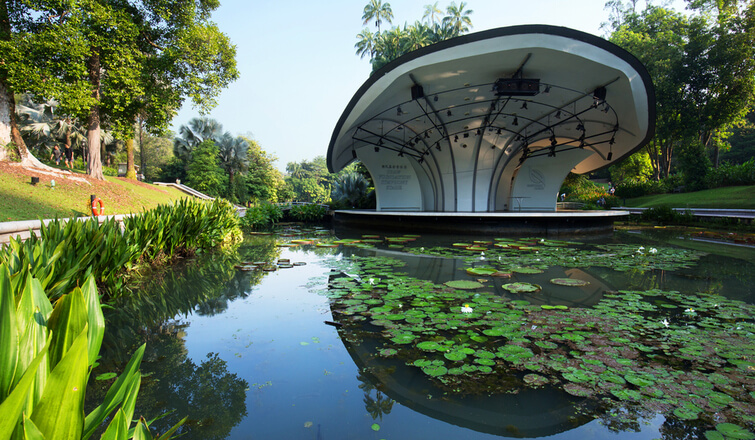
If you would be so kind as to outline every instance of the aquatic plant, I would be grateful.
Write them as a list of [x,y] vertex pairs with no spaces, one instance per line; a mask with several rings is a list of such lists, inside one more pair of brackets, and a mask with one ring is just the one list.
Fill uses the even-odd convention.
[[[378,350],[390,349],[409,366],[417,367],[449,394],[514,393],[522,387],[552,386],[585,399],[583,405],[619,408],[639,406],[681,420],[702,424],[715,433],[717,424],[730,423],[747,433],[755,421],[751,415],[755,394],[747,391],[755,384],[755,346],[753,342],[755,306],[716,295],[701,293],[693,295],[658,290],[606,292],[593,308],[571,308],[561,305],[535,305],[520,299],[514,300],[488,292],[448,289],[449,284],[437,285],[398,273],[402,262],[385,258],[364,258],[352,256],[345,271],[353,276],[342,276],[331,288],[334,315],[342,322],[345,341],[377,340]],[[658,253],[636,257],[637,247],[611,245],[571,252],[566,246],[551,246],[554,260],[560,259],[558,253],[567,253],[571,261],[583,259],[610,264],[617,270],[690,267],[701,253],[658,247]],[[358,281],[369,276],[380,276],[378,285]],[[363,325],[356,317],[367,317],[377,331]],[[473,313],[462,313],[462,307],[473,308]],[[529,290],[541,287],[529,284]]]

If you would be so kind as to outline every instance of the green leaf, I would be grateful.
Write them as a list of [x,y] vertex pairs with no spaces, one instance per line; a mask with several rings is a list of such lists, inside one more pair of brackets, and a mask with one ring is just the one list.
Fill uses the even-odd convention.
[[86,307],[81,289],[77,288],[70,293],[62,296],[57,302],[48,322],[48,326],[52,331],[53,339],[50,351],[50,365],[53,369],[64,356],[80,333],[87,325],[87,318]]
[[124,399],[130,388],[131,383],[136,375],[140,375],[138,371],[144,352],[146,346],[142,345],[135,351],[130,360],[119,377],[111,386],[101,404],[93,410],[86,416],[85,421],[83,440],[88,439],[102,422]]
[[24,439],[27,440],[45,440],[44,436],[41,432],[26,414],[24,414],[24,425],[23,423]]
[[85,327],[74,340],[70,348],[50,374],[42,398],[34,409],[31,418],[47,440],[81,438],[84,424],[83,410],[88,372],[87,351],[87,331]]
[[104,335],[105,327],[104,316],[101,307],[94,277],[91,274],[85,281],[81,288],[87,308],[88,318],[88,343],[89,341],[88,354],[89,364],[92,365],[98,357]]
[[18,360],[18,330],[17,325],[15,301],[13,293],[11,289],[10,272],[6,264],[0,265],[0,401],[4,401],[11,391],[10,388],[13,380]]
[[755,439],[755,435],[749,431],[741,427],[731,423],[720,423],[715,426],[717,431],[724,435],[725,437],[733,439],[748,440]]
[[188,418],[188,416],[182,419],[167,431],[159,437],[158,436],[157,440],[167,440],[172,438],[172,436],[178,428],[184,424]]
[[125,415],[122,409],[119,409],[116,413],[112,420],[105,431],[101,436],[101,440],[126,440],[128,432],[128,427]]
[[144,418],[140,418],[134,431],[133,440],[154,440]]
[[36,375],[36,371],[43,359],[46,359],[47,351],[50,340],[48,340],[46,345],[35,358],[29,366],[14,389],[0,405],[0,438],[4,439],[9,438],[15,429],[22,411],[27,400],[29,390],[33,384]]
[[376,423],[375,423],[371,425],[371,429],[376,432],[380,430],[380,425]]

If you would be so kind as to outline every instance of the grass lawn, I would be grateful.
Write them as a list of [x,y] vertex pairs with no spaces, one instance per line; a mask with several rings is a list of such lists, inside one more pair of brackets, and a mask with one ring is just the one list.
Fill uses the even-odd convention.
[[[167,188],[115,177],[106,177],[106,181],[89,180],[84,174],[73,173],[75,177],[84,178],[86,182],[75,181],[62,177],[54,177],[22,168],[17,164],[0,161],[0,222],[22,220],[60,218],[87,216],[91,214],[90,195],[94,194],[102,200],[105,207],[104,214],[120,214],[137,213],[161,204],[167,204],[187,195],[173,188]],[[38,176],[40,180],[35,186],[31,184],[31,176]],[[55,180],[55,189],[51,185],[51,180]]]
[[755,186],[738,186],[734,187],[727,187],[687,193],[667,194],[652,195],[629,199],[626,199],[626,207],[654,207],[666,205],[672,208],[708,208],[731,209],[755,209]]

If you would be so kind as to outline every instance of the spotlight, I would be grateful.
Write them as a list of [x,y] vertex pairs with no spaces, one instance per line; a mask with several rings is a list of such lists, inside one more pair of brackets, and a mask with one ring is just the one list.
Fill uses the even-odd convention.
[[605,112],[603,113],[608,113],[610,111],[610,107],[606,102],[605,107],[603,111]]
[[583,124],[581,123],[579,123],[576,128],[578,130],[582,131],[583,133],[585,132],[585,128]]
[[352,156],[355,160],[357,158],[357,154],[355,150],[352,149]]
[[556,112],[555,117],[556,119],[560,119],[561,117],[561,111],[560,109]]
[[552,147],[553,146],[557,145],[557,141],[555,135],[553,135],[550,138],[550,142]]
[[380,151],[380,149],[377,145],[376,147],[375,145],[374,150],[376,153]]
[[608,161],[612,160],[612,153],[610,150],[609,152],[606,159]]
[[454,138],[454,142],[458,142],[458,135],[455,135]]
[[498,129],[496,134],[500,136],[502,133],[501,129],[500,128]]
[[494,100],[492,103],[491,101],[491,109],[494,110],[496,109],[496,104]]
[[438,97],[436,94],[434,97],[434,101],[437,102],[439,98]]
[[513,123],[514,126],[518,126],[519,125],[518,122],[518,118],[515,116]]
[[551,89],[550,85],[546,85],[546,86],[543,92],[545,94],[549,94],[551,90]]
[[548,158],[549,157],[556,157],[555,146],[553,146],[549,148]]
[[447,116],[451,117],[452,116],[452,112],[449,108],[449,110],[447,110]]
[[464,138],[468,138],[469,137],[469,133],[467,132],[466,131],[463,135]]
[[436,150],[439,151],[441,151],[441,145],[439,144],[436,145]]
[[404,156],[403,151],[399,151],[398,156],[398,157],[402,157]]
[[479,136],[482,134],[481,130],[478,128],[476,131],[476,135]]
[[397,112],[397,116],[401,116],[403,112],[402,111],[401,107],[399,106],[398,105]]
[[425,132],[424,135],[425,139],[428,139],[430,137],[428,132]]
[[521,109],[528,109],[527,104],[527,102],[525,101],[520,108]]
[[419,164],[421,164],[425,161],[424,160],[421,156],[420,159],[418,161]]
[[493,149],[493,151],[496,147],[496,145],[495,144],[491,144],[491,149]]
[[380,146],[384,145],[382,137],[380,140],[379,138],[378,145]]
[[462,148],[467,148],[467,144],[463,143],[462,146]]

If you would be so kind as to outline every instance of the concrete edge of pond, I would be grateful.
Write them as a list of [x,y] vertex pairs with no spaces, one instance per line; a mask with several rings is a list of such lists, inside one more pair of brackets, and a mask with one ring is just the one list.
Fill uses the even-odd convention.
[[[47,225],[55,219],[43,219],[41,220],[28,220],[5,222],[0,222],[0,245],[8,243],[12,237],[19,237],[24,240],[30,237],[32,233],[36,233],[40,228],[42,224]],[[120,223],[124,218],[129,217],[134,214],[119,214],[117,215],[105,215],[96,217],[100,223],[112,218]],[[58,219],[64,223],[72,220],[79,221],[85,221],[93,218],[89,216],[85,217],[64,218]]]
[[400,231],[404,233],[417,232],[463,235],[478,234],[504,234],[512,236],[536,235],[541,236],[569,236],[609,234],[613,231],[614,220],[630,215],[628,211],[573,211],[537,212],[394,212],[363,210],[336,210],[333,216],[334,226],[342,228],[361,228]]

